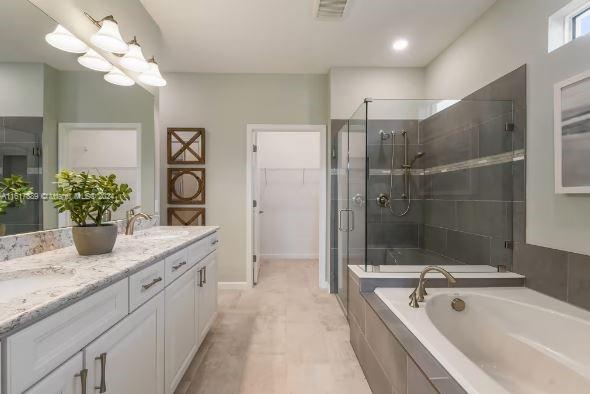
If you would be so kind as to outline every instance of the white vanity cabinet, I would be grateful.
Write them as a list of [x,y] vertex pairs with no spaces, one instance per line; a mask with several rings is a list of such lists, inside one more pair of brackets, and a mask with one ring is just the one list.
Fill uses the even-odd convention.
[[172,393],[178,384],[196,352],[198,347],[198,314],[197,285],[195,273],[197,267],[193,267],[165,289],[165,366],[166,370],[165,379],[166,394]]
[[29,394],[78,394],[83,393],[82,386],[86,381],[87,377],[87,371],[83,366],[83,353],[80,352],[55,370],[24,393]]
[[88,388],[90,392],[121,394],[125,393],[162,394],[164,386],[164,295],[160,293],[105,333],[88,346],[85,351],[85,361],[88,371]]
[[218,242],[217,233],[212,233],[198,241],[143,269],[17,332],[2,339],[2,394],[83,394],[98,393],[121,394],[172,394],[199,348],[216,315],[217,309],[217,273],[216,250]]
[[203,340],[213,323],[216,316],[217,308],[217,299],[218,281],[216,252],[214,251],[205,258],[198,273],[198,297],[199,343]]

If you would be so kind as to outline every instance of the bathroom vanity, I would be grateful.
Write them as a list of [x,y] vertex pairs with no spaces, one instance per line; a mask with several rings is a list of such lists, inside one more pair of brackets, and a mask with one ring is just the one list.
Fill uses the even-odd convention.
[[145,394],[172,393],[175,389],[215,319],[217,308],[217,273],[216,250],[219,244],[218,227],[154,227],[131,236],[119,236],[113,253],[97,256],[80,256],[70,247],[3,262],[0,268],[0,328],[2,359],[2,394],[28,393],[33,394],[65,393],[70,394],[96,393]]

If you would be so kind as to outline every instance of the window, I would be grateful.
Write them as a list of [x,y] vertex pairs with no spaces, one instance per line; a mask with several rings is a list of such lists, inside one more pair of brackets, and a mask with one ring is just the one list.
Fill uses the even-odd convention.
[[590,7],[588,7],[583,10],[572,17],[572,38],[575,39],[584,35],[590,33]]
[[572,0],[548,18],[548,30],[549,34],[548,41],[548,53],[583,36],[590,33],[590,0]]

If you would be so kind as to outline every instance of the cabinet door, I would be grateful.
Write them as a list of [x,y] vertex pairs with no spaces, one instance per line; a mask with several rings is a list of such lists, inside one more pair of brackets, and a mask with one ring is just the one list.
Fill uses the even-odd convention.
[[63,364],[25,392],[27,394],[83,394],[87,392],[82,390],[82,385],[85,379],[83,376],[87,371],[83,369],[83,357],[81,352],[70,359]]
[[201,279],[202,285],[199,297],[199,334],[200,342],[204,338],[214,321],[217,310],[217,267],[216,252],[213,252],[207,257],[202,269],[203,269]]
[[88,387],[93,388],[100,388],[89,392],[104,392],[112,394],[130,394],[134,393],[149,394],[162,394],[164,390],[164,293],[162,292],[132,313],[92,343],[86,349],[86,366],[88,370]]
[[197,350],[197,338],[195,334],[198,328],[197,309],[195,294],[197,287],[195,276],[196,269],[192,268],[165,289],[165,375],[166,393],[172,393],[178,384]]

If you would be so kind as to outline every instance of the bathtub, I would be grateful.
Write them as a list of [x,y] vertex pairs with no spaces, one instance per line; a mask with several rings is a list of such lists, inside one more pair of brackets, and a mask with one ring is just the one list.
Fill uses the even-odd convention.
[[[408,306],[409,289],[389,288],[379,288],[374,291],[383,301],[465,390],[470,393],[536,393],[575,394],[590,393],[590,312],[578,308],[526,288],[429,289],[424,303],[417,309]],[[457,312],[451,308],[453,298],[460,298],[467,304],[463,312]]]

